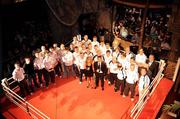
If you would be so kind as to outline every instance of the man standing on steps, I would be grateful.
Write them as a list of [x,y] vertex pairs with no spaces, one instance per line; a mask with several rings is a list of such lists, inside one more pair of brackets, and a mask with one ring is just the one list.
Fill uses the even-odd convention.
[[94,63],[94,71],[96,76],[95,83],[95,90],[99,85],[99,80],[101,80],[101,87],[103,91],[104,89],[104,76],[105,76],[107,72],[107,68],[106,63],[102,60],[102,56],[98,56],[98,61]]

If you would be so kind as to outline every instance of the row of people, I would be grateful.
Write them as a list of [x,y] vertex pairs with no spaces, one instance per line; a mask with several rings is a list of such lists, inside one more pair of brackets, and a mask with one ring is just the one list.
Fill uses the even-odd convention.
[[[53,47],[50,47],[48,52],[45,47],[46,46],[42,46],[40,52],[36,52],[34,61],[32,64],[29,58],[25,58],[25,65],[27,60],[29,60],[27,64],[31,64],[31,68],[24,68],[25,72],[28,76],[31,83],[28,83],[33,91],[32,84],[32,80],[37,88],[39,83],[41,87],[43,83],[42,78],[42,74],[46,83],[47,88],[49,84],[49,78],[53,84],[55,81],[55,75],[61,77],[63,73],[61,72],[66,72],[67,78],[73,70],[77,78],[79,78],[80,84],[81,84],[84,76],[87,81],[87,87],[92,87],[97,88],[99,85],[99,80],[101,80],[101,86],[104,91],[104,79],[108,79],[109,86],[115,84],[115,91],[119,90],[119,87],[122,82],[127,82],[122,84],[121,90],[121,94],[127,95],[130,88],[131,92],[131,97],[133,101],[134,94],[133,91],[135,90],[134,88],[137,81],[141,81],[139,79],[138,67],[146,67],[148,76],[151,80],[156,75],[158,70],[156,62],[154,60],[154,56],[152,55],[149,56],[149,63],[146,62],[147,56],[143,53],[143,49],[140,49],[139,53],[136,55],[131,52],[129,47],[125,49],[124,53],[121,52],[118,47],[116,48],[111,48],[109,44],[105,45],[103,41],[99,43],[97,40],[97,37],[93,37],[93,41],[89,40],[87,35],[85,35],[83,40],[81,41],[74,37],[71,46],[70,50],[62,44],[58,48],[57,44],[53,44]],[[34,75],[36,70],[38,77],[38,83],[37,83]],[[17,75],[14,70],[13,75],[14,79],[19,79],[15,76]],[[95,76],[95,87],[92,80]],[[125,81],[119,81],[123,79]],[[123,68],[124,72],[121,71]],[[33,72],[33,76],[31,73]],[[134,74],[131,72],[135,72]],[[133,82],[133,86],[131,85]],[[124,89],[125,86],[125,91]]]

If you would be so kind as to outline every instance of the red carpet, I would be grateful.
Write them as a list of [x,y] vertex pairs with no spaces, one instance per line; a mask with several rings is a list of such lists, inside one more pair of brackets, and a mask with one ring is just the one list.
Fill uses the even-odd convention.
[[[52,119],[107,119],[118,119],[122,118],[122,116],[126,115],[126,113],[130,111],[130,108],[132,108],[134,104],[131,102],[129,97],[123,98],[118,91],[117,93],[114,92],[114,88],[112,85],[111,87],[107,85],[107,81],[105,84],[105,89],[103,92],[100,87],[96,89],[86,88],[86,81],[85,81],[80,85],[78,80],[74,79],[70,78],[72,79],[57,79],[57,85],[55,85],[51,84],[49,88],[50,89],[40,89],[32,96],[27,98],[28,101],[33,105],[44,113]],[[5,110],[4,115],[5,116],[9,119],[13,119],[12,114],[17,118],[20,119],[29,119],[29,118],[26,113],[22,111],[22,110],[15,106],[11,106],[11,107]],[[164,99],[168,92],[162,91],[159,89],[168,89],[173,85],[169,85],[171,81],[167,80],[163,80],[158,87],[158,90],[155,91],[156,95],[157,96],[161,96],[161,97],[158,104],[162,104],[163,100],[162,99],[163,97]],[[157,100],[157,97],[153,96],[150,100],[154,100],[153,99]],[[150,103],[151,107],[152,107],[153,103]],[[155,112],[152,111],[150,112],[154,114]],[[149,114],[148,112],[144,115]],[[149,105],[146,107],[149,108]],[[155,110],[156,111],[156,106],[155,108],[154,106]],[[161,93],[158,92],[160,91]]]

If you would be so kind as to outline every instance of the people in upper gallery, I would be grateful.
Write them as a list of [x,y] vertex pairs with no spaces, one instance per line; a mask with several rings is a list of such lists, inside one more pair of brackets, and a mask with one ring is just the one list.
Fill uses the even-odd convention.
[[13,70],[12,75],[13,79],[16,80],[20,88],[21,95],[24,99],[26,95],[27,93],[29,96],[30,93],[28,85],[25,78],[25,72],[23,68],[19,66],[21,65],[19,63],[15,63],[14,65],[15,69]]
[[141,68],[139,82],[138,80],[138,84],[139,98],[143,95],[143,94],[145,90],[146,89],[147,89],[150,83],[150,79],[148,75],[147,74],[147,69],[145,68]]
[[[31,59],[27,57],[23,60],[25,60],[25,62],[23,66],[23,68],[25,72],[27,79],[28,86],[30,87],[31,93],[35,92],[34,91],[34,86],[37,88],[39,87],[39,86],[37,82],[36,76],[33,64],[30,60]],[[34,82],[34,85],[33,84]]]

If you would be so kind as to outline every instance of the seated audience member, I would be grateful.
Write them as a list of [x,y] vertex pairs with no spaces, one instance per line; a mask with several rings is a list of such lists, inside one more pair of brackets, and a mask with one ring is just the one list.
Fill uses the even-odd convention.
[[17,81],[20,88],[21,95],[24,99],[26,95],[27,94],[25,93],[30,94],[28,86],[25,78],[25,74],[23,73],[25,73],[23,68],[20,67],[19,63],[15,63],[14,66],[15,68],[12,74],[13,79]]
[[149,86],[150,82],[149,76],[147,74],[147,69],[145,68],[141,68],[140,75],[140,77],[138,85],[139,95],[139,97],[140,99],[143,94],[146,88]]
[[130,89],[131,94],[130,98],[131,96],[131,101],[134,101],[135,90],[136,82],[138,81],[139,77],[138,78],[138,73],[139,72],[135,71],[135,65],[133,64],[131,64],[130,67],[129,71],[128,69],[127,72],[126,84],[123,97],[128,96],[129,92]]
[[101,87],[103,91],[104,89],[104,76],[105,76],[107,72],[107,68],[106,63],[102,60],[102,56],[98,56],[97,60],[94,64],[94,70],[96,78],[95,81],[95,90],[99,85],[99,80],[101,80]]

